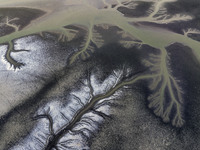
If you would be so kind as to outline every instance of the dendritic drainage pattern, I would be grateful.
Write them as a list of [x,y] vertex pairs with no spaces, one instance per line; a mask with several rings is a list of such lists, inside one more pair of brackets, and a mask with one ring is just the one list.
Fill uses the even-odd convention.
[[[58,34],[58,41],[68,43],[76,39],[80,32],[77,28],[86,31],[84,37],[77,49],[69,56],[68,61],[69,66],[91,57],[95,50],[103,47],[106,42],[100,32],[96,30],[95,26],[101,26],[103,30],[108,30],[111,25],[116,27],[121,31],[116,34],[122,38],[118,43],[127,48],[136,47],[139,49],[144,46],[147,45],[158,50],[160,54],[150,55],[146,59],[142,60],[143,65],[147,67],[148,71],[133,76],[128,80],[117,82],[106,90],[104,90],[104,82],[99,90],[95,91],[97,82],[93,75],[90,80],[84,83],[89,84],[87,88],[94,91],[86,93],[94,97],[87,104],[81,101],[81,98],[75,94],[76,98],[68,109],[73,114],[65,118],[66,123],[57,124],[52,121],[64,117],[58,112],[53,112],[53,108],[49,104],[43,108],[44,114],[38,112],[38,117],[43,120],[48,124],[50,130],[44,139],[49,138],[50,143],[46,149],[55,148],[59,149],[57,145],[65,133],[72,135],[82,134],[87,137],[87,133],[98,126],[92,127],[89,129],[83,125],[80,127],[82,117],[88,113],[90,117],[86,117],[86,121],[89,122],[87,119],[91,117],[93,112],[87,112],[96,102],[113,95],[116,91],[125,86],[131,85],[140,80],[146,80],[150,81],[148,87],[151,92],[147,99],[149,108],[151,108],[156,116],[158,116],[165,122],[169,122],[176,127],[181,127],[185,124],[184,113],[184,91],[181,87],[180,81],[174,74],[170,65],[170,57],[166,49],[169,46],[174,43],[179,43],[189,47],[197,60],[200,61],[199,43],[188,35],[200,33],[198,29],[184,29],[182,34],[173,32],[167,29],[149,26],[143,23],[153,23],[157,25],[172,24],[179,22],[184,22],[192,20],[192,16],[185,14],[177,14],[173,15],[167,12],[166,4],[176,2],[176,0],[118,0],[108,1],[104,0],[100,1],[94,0],[92,4],[88,1],[81,1],[77,0],[71,1],[61,1],[55,2],[51,1],[50,5],[38,5],[37,1],[29,0],[23,3],[10,0],[9,2],[2,2],[1,6],[6,7],[12,4],[18,7],[32,8],[42,10],[46,13],[31,22],[26,26],[22,28],[17,24],[18,18],[12,18],[9,16],[3,16],[1,26],[7,26],[14,29],[12,33],[0,37],[0,44],[7,44],[8,46],[4,56],[3,61],[8,63],[12,67],[13,71],[24,67],[23,58],[21,62],[14,58],[14,53],[29,53],[28,49],[15,49],[15,40],[35,34],[37,34],[43,37],[45,33]],[[137,8],[141,2],[146,3],[152,3],[149,8],[144,14],[146,15],[139,17],[128,17],[118,9],[125,8],[133,10]],[[62,132],[57,131],[57,125],[59,128],[64,125]],[[81,130],[84,128],[82,132],[73,132],[74,128]],[[76,108],[73,103],[83,104],[83,107],[77,106]],[[55,118],[48,113],[57,114]],[[59,103],[55,103],[58,107],[61,107]],[[77,27],[75,28],[70,28],[69,25]],[[40,142],[43,146],[46,141]],[[67,120],[73,120],[67,124]],[[95,122],[101,122],[99,119]],[[37,135],[29,135],[34,137]],[[54,137],[47,136],[48,134]],[[68,133],[69,129],[72,130]],[[55,132],[58,133],[54,136]]]

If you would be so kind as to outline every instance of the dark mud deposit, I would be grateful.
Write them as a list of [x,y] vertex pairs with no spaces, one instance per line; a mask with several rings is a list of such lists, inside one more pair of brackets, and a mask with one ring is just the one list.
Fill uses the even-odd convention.
[[200,149],[200,57],[199,44],[200,26],[199,22],[200,10],[200,3],[196,1],[154,0],[147,1],[143,0],[139,2],[130,0],[112,1],[87,0],[83,2],[78,1],[52,1],[48,3],[30,0],[24,2],[10,1],[10,8],[8,3],[0,0],[0,134],[0,149],[5,150],[196,150]]

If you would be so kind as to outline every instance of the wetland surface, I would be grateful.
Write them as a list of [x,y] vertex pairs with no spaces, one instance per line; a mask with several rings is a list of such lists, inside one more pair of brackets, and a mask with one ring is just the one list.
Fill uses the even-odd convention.
[[83,1],[77,0],[40,0],[10,0],[6,1],[0,0],[0,134],[0,149],[5,150],[152,150],[200,150],[199,138],[200,132],[200,42],[200,2],[183,0],[87,0]]

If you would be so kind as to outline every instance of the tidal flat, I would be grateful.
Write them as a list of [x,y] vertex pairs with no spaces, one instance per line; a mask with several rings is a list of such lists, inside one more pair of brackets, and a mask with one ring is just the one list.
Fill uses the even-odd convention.
[[200,28],[199,23],[200,3],[196,1],[178,0],[89,0],[82,1],[76,0],[46,0],[42,1],[36,0],[10,0],[6,1],[0,0],[0,107],[0,149],[5,150],[133,150],[147,150],[151,149],[168,150],[195,150],[200,149],[199,140],[200,130],[199,126],[200,90],[200,54],[199,43]]

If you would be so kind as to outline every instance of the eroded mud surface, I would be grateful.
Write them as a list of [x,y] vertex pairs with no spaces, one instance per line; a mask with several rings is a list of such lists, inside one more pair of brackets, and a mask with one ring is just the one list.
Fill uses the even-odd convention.
[[172,150],[195,150],[200,148],[199,141],[200,132],[199,128],[200,88],[200,56],[199,43],[200,28],[199,23],[200,3],[196,1],[156,0],[88,0],[82,1],[76,0],[56,1],[52,0],[48,1],[31,0],[21,1],[12,0],[6,1],[0,0],[0,96],[0,149],[7,150],[101,150],[128,150],[137,149],[146,150],[151,149]]

